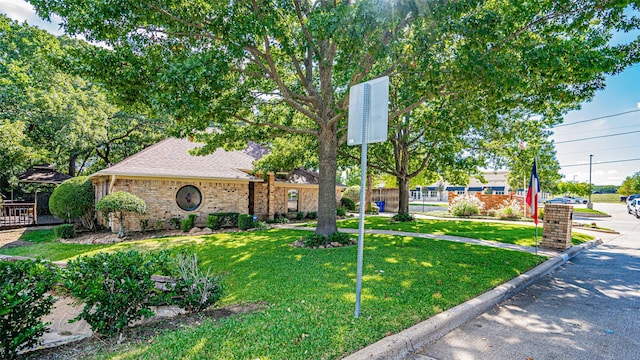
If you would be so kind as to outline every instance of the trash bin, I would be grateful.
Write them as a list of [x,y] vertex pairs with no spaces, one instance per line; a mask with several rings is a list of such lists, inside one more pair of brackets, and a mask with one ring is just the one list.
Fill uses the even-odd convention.
[[378,207],[380,212],[384,212],[384,210],[385,202],[383,201],[376,201],[375,203]]

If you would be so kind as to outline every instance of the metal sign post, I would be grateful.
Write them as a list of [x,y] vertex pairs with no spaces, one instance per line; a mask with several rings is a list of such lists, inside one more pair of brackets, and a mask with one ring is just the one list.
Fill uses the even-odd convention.
[[362,144],[361,163],[360,200],[357,267],[355,317],[359,317],[360,313],[362,282],[364,235],[366,174],[368,143],[386,141],[388,129],[388,99],[389,77],[383,77],[353,86],[350,90],[350,101],[348,131],[348,145]]

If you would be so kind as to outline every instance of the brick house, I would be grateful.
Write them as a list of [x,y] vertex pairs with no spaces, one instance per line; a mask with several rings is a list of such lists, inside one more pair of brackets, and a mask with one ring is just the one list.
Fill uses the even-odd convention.
[[[209,213],[234,212],[257,215],[260,220],[272,219],[278,214],[318,211],[318,189],[317,174],[301,168],[286,174],[274,173],[253,175],[253,162],[265,154],[264,149],[254,144],[242,151],[227,151],[220,149],[206,156],[193,156],[188,151],[203,145],[184,139],[168,138],[110,167],[97,172],[90,176],[94,186],[96,202],[109,193],[124,190],[143,199],[147,206],[147,213],[143,215],[128,214],[125,225],[128,230],[140,230],[140,220],[147,219],[151,225],[161,221],[166,225],[171,218],[183,219],[191,214],[199,215],[195,223],[203,225]],[[116,230],[117,226],[110,222],[106,225]],[[336,200],[340,195],[341,189],[336,189]],[[100,215],[98,221],[104,221]]]

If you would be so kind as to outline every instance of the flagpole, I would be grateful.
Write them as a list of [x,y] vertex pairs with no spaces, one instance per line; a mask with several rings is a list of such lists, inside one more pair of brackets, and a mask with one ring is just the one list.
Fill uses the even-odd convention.
[[[535,250],[535,254],[538,255],[538,224],[539,220],[536,218],[535,228],[535,242],[536,246]],[[540,165],[537,162],[537,157],[538,156],[534,157],[534,163],[536,166],[536,175],[538,178],[538,185],[537,185],[539,188],[539,179],[537,167]],[[538,204],[538,203],[535,204],[536,208],[536,216],[537,217],[539,213],[538,208],[537,210]],[[536,198],[535,196],[537,202],[539,199],[537,195]]]

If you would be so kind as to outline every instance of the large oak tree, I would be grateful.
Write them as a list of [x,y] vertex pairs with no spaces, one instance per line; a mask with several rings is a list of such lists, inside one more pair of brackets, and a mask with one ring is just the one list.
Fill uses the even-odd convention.
[[[250,138],[267,142],[278,136],[297,134],[315,139],[320,177],[317,233],[326,235],[335,231],[336,152],[345,139],[349,87],[359,82],[384,75],[390,75],[401,96],[394,99],[390,116],[391,122],[415,121],[407,114],[426,104],[444,101],[452,104],[450,121],[466,122],[466,109],[478,102],[487,113],[486,129],[494,127],[492,111],[509,102],[535,103],[546,99],[535,97],[537,89],[550,86],[565,94],[571,92],[573,85],[564,84],[565,74],[556,72],[556,62],[570,63],[576,58],[567,46],[554,48],[556,52],[532,47],[524,60],[507,51],[516,39],[521,44],[540,44],[574,36],[587,37],[620,25],[623,8],[632,1],[605,2],[593,0],[579,0],[520,2],[508,1],[399,1],[369,0],[358,1],[260,0],[239,1],[109,0],[30,0],[42,17],[59,14],[68,33],[83,33],[87,39],[106,42],[111,48],[94,50],[83,65],[121,93],[123,100],[147,104],[170,114],[178,121],[178,135],[192,135],[208,143],[201,151],[210,151],[219,145],[236,146]],[[611,50],[603,42],[599,46],[608,54],[607,63],[616,62],[623,51]],[[528,91],[521,91],[523,86],[512,86],[524,76],[532,76]],[[575,47],[572,51],[589,59],[590,53]],[[480,120],[481,110],[471,113],[475,122]],[[518,69],[503,74],[510,66]]]

